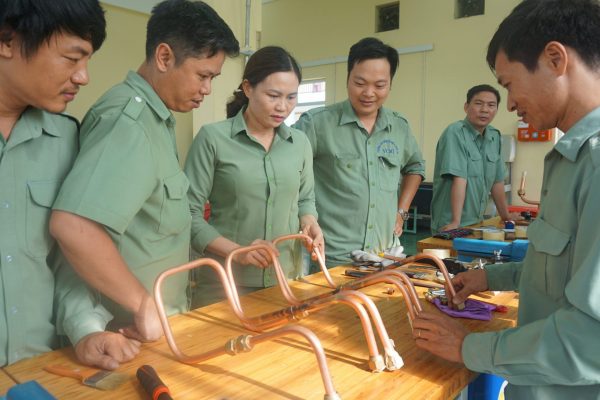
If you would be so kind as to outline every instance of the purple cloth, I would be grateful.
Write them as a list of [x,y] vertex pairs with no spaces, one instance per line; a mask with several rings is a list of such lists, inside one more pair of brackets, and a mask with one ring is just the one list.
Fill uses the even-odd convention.
[[453,317],[490,321],[492,317],[492,313],[497,307],[494,305],[471,299],[467,299],[465,302],[465,307],[462,311],[451,309],[449,306],[442,304],[439,298],[434,298],[433,302],[439,310]]

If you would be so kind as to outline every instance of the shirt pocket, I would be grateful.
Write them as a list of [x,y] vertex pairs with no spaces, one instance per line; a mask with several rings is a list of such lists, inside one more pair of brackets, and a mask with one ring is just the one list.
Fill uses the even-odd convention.
[[530,242],[537,254],[535,260],[534,267],[539,276],[536,276],[540,289],[554,299],[558,300],[564,297],[564,294],[566,282],[572,260],[572,252],[571,237],[568,233],[562,232],[539,216],[528,228],[528,234]]
[[56,180],[49,180],[47,181],[31,181],[27,182],[27,186],[28,192],[26,204],[26,233],[27,247],[30,255],[34,257],[46,257],[52,245],[53,240],[49,232],[49,222],[52,206],[60,188],[60,183]]
[[399,187],[400,177],[400,161],[398,157],[384,156],[378,156],[379,185],[380,189],[387,191],[397,191]]
[[348,153],[339,153],[334,155],[333,161],[333,167],[330,175],[332,180],[331,184],[342,186],[347,190],[353,192],[356,190],[356,182],[359,182],[360,176],[362,175],[361,168],[361,164],[362,160],[358,154]]
[[191,215],[187,198],[187,191],[189,187],[189,182],[182,170],[175,175],[168,177],[163,180],[164,192],[162,205],[160,215],[160,221],[158,229],[158,233],[164,235],[174,235],[180,233],[189,226],[191,219]]
[[481,154],[477,151],[469,151],[468,157],[468,161],[467,172],[469,177],[480,177],[483,173],[483,162]]

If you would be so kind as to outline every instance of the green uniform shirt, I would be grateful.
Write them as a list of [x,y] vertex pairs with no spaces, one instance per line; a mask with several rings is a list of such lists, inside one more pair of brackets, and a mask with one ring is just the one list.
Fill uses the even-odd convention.
[[326,260],[328,267],[350,262],[350,251],[359,249],[378,252],[393,245],[393,233],[397,214],[399,186],[403,175],[412,174],[424,176],[424,162],[406,119],[399,113],[381,107],[371,135],[367,132],[347,100],[330,106],[313,109],[304,113],[294,127],[304,131],[310,140],[314,156],[315,190],[317,209],[320,216],[320,224],[325,236]]
[[[132,272],[151,293],[155,279],[161,271],[188,261],[191,218],[186,194],[189,183],[180,167],[176,151],[174,117],[148,83],[136,73],[130,72],[124,82],[115,86],[102,96],[87,113],[81,126],[81,149],[74,166],[66,179],[53,208],[80,215],[104,225]],[[187,274],[180,274],[168,279],[163,290],[164,302],[169,313],[180,312],[187,310]],[[107,298],[102,300],[117,319],[118,323],[131,321],[131,315]]]
[[467,180],[465,198],[461,216],[460,226],[465,226],[477,223],[481,221],[489,199],[489,194],[494,182],[504,181],[505,171],[504,163],[501,156],[501,141],[500,132],[489,124],[482,136],[466,119],[449,125],[442,134],[437,144],[431,210],[431,228],[434,233],[452,221],[451,196],[451,189],[454,177],[460,177]]
[[[283,124],[278,128],[269,152],[254,138],[248,133],[242,110],[234,117],[217,123],[204,126],[197,135],[190,149],[186,162],[185,170],[190,182],[189,198],[192,214],[192,247],[201,254],[207,245],[220,235],[241,245],[247,245],[256,239],[271,240],[279,236],[299,232],[299,217],[308,214],[316,216],[311,146],[304,134]],[[277,282],[272,268],[263,269],[251,266],[236,266],[235,271],[235,281],[239,286],[262,287],[272,286]],[[289,278],[295,278],[301,274],[300,243],[286,241],[279,247],[281,264]],[[208,223],[203,219],[204,205],[208,199],[211,205],[211,215]]]
[[545,158],[540,208],[536,220],[527,228],[530,244],[525,259],[521,262],[487,267],[489,287],[493,290],[512,290],[518,287],[520,292],[518,327],[498,332],[469,334],[465,339],[462,350],[466,366],[472,370],[502,375],[511,383],[506,392],[507,399],[600,399],[600,347],[598,343],[600,332],[600,226],[598,219],[600,200],[600,107],[574,125]]
[[[29,108],[20,116],[7,142],[0,134],[0,347],[0,366],[56,348],[56,334],[67,334],[74,344],[89,333],[103,330],[110,317],[103,308],[96,305],[84,283],[79,280],[70,266],[66,265],[49,233],[48,226],[52,205],[64,178],[73,163],[78,147],[77,136],[78,128],[75,121],[63,115],[51,114],[37,109]],[[53,317],[53,302],[55,313]]]

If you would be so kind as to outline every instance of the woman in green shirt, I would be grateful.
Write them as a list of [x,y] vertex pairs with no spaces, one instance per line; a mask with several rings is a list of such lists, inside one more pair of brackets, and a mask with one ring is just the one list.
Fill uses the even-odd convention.
[[[245,69],[242,82],[227,106],[227,120],[204,126],[197,135],[189,151],[185,167],[190,183],[188,195],[192,214],[192,248],[196,252],[221,261],[232,251],[241,246],[262,243],[273,246],[270,241],[279,236],[301,231],[309,235],[320,252],[324,252],[323,235],[318,224],[315,205],[311,147],[307,138],[301,131],[288,127],[283,123],[296,105],[301,73],[298,65],[292,56],[280,47],[269,46],[259,50],[250,57]],[[234,276],[240,294],[275,285],[276,279],[269,255],[264,251],[259,250],[240,255],[235,259]],[[223,297],[221,286],[213,272],[202,269],[195,274],[197,285],[192,295],[192,306],[207,304]],[[278,246],[276,250],[287,277],[294,278],[302,274],[301,244],[287,241]],[[209,221],[203,219],[204,205],[208,200],[212,206]]]

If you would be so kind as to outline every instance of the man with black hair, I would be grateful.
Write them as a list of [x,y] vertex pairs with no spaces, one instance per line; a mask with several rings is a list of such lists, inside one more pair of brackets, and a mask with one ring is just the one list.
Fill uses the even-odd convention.
[[474,224],[483,220],[483,215],[488,203],[490,192],[501,220],[509,220],[517,216],[509,214],[504,192],[505,168],[501,153],[501,132],[490,125],[496,115],[500,101],[500,96],[497,90],[489,85],[483,84],[469,88],[464,108],[466,115],[465,119],[452,123],[444,131],[437,142],[431,210],[431,228],[433,232],[443,231]]
[[469,333],[462,324],[437,314],[421,314],[413,323],[416,345],[449,360],[463,363],[471,370],[500,375],[509,381],[505,394],[506,399],[600,399],[600,348],[597,343],[600,332],[600,227],[598,223],[598,206],[600,202],[600,40],[600,3],[596,0],[525,0],[519,4],[500,25],[488,48],[487,61],[500,83],[508,92],[507,108],[540,129],[560,128],[565,134],[545,157],[540,207],[536,219],[528,228],[529,249],[523,262],[492,265],[484,269],[459,274],[452,282],[458,291],[453,303],[463,302],[469,294],[486,290],[519,290],[518,327],[497,332]]
[[[211,7],[201,1],[165,0],[154,7],[147,26],[146,58],[137,72],[129,72],[124,82],[113,87],[100,98],[87,113],[82,124],[81,151],[57,198],[50,226],[66,256],[80,275],[92,286],[101,292],[103,303],[115,316],[110,329],[120,329],[129,336],[145,341],[157,339],[163,334],[151,293],[155,279],[164,270],[188,261],[191,217],[186,194],[189,183],[180,167],[175,144],[175,119],[171,111],[188,112],[199,107],[205,96],[210,95],[212,79],[219,75],[226,56],[236,56],[239,51],[239,44],[228,26]],[[186,273],[167,279],[163,292],[165,307],[169,314],[186,311],[188,307],[186,292],[188,281]]]
[[395,49],[374,38],[364,38],[352,46],[349,53],[347,84],[348,99],[339,103],[306,111],[294,126],[307,134],[313,148],[316,204],[321,227],[325,236],[327,265],[332,266],[350,262],[350,251],[363,250],[376,253],[396,245],[394,238],[402,233],[404,221],[408,218],[408,210],[425,172],[423,159],[406,119],[399,113],[382,107],[391,89],[392,80],[398,65],[398,55]]
[[73,2],[68,0],[36,1],[11,0],[3,3],[0,12],[0,184],[0,339],[0,365],[4,366],[55,348],[59,345],[59,335],[66,335],[75,347],[75,353],[81,362],[107,369],[117,368],[119,363],[131,360],[139,352],[139,343],[116,333],[103,331],[111,315],[97,303],[87,287],[64,260],[54,240],[50,237],[48,225],[52,205],[63,180],[73,163],[78,149],[78,121],[61,113],[83,85],[89,82],[87,65],[92,53],[99,49],[105,38],[105,22],[103,10],[97,0],[84,0]]

